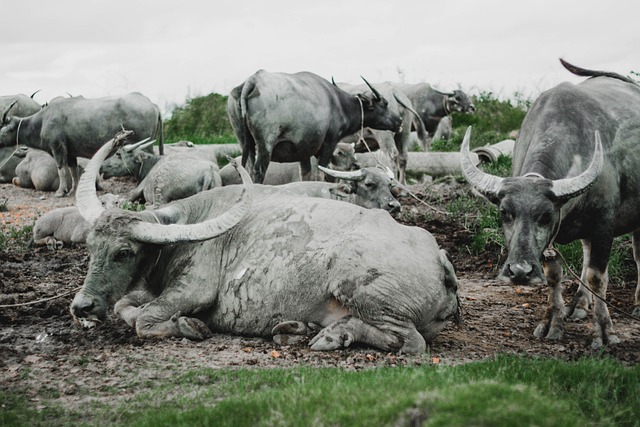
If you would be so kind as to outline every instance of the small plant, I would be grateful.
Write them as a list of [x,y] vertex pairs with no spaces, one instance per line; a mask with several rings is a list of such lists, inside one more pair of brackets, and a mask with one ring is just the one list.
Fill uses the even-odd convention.
[[122,209],[137,212],[143,211],[146,209],[145,205],[137,202],[132,202],[126,201],[128,202],[124,202],[121,206]]
[[0,212],[7,212],[8,210],[8,199],[6,198],[0,198]]

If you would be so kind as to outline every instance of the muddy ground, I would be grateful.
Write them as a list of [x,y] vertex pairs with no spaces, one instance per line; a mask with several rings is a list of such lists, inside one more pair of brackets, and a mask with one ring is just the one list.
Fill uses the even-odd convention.
[[[396,218],[401,222],[422,227],[433,233],[441,245],[449,251],[457,269],[464,324],[458,327],[452,324],[431,343],[426,355],[418,357],[384,353],[366,347],[329,352],[313,352],[304,345],[280,346],[267,339],[215,334],[204,342],[191,342],[185,339],[140,340],[131,328],[112,316],[101,328],[85,331],[73,324],[68,308],[75,292],[82,285],[88,264],[88,251],[82,246],[52,251],[45,248],[27,249],[22,246],[20,238],[8,241],[0,256],[0,384],[3,390],[27,389],[35,407],[44,407],[52,403],[76,407],[92,400],[120,400],[136,394],[166,378],[194,368],[324,366],[334,366],[355,370],[379,366],[438,364],[451,365],[491,358],[500,352],[572,360],[591,355],[612,357],[626,364],[640,363],[640,325],[635,321],[617,313],[612,314],[614,324],[622,343],[597,351],[590,350],[590,321],[568,321],[564,338],[552,342],[536,339],[532,333],[545,308],[547,291],[542,287],[508,287],[494,279],[503,255],[497,246],[489,247],[483,254],[475,255],[470,252],[471,233],[464,228],[464,220],[455,220],[434,210],[469,190],[465,185],[452,181],[444,184],[411,187],[414,193],[430,205],[403,198],[403,212]],[[74,205],[72,198],[55,199],[52,194],[0,184],[0,199],[7,199],[8,212],[0,212],[0,225],[5,236],[32,223],[36,217],[56,207]],[[632,310],[635,273],[611,284],[608,299],[609,303],[628,312]],[[105,190],[122,195],[134,185],[126,179],[112,179],[104,183]],[[569,302],[577,286],[567,279],[565,300]]]

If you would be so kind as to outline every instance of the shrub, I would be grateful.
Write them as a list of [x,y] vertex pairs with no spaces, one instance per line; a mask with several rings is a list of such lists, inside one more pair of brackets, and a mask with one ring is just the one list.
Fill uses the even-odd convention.
[[212,93],[206,96],[189,99],[184,106],[178,107],[173,111],[171,117],[164,122],[165,142],[171,143],[183,140],[188,140],[197,144],[226,143],[233,143],[237,142],[227,115],[227,97],[216,93]]

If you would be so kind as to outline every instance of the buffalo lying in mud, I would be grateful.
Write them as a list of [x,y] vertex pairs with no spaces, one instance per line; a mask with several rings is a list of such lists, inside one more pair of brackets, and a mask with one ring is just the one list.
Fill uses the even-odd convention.
[[333,350],[360,343],[388,351],[423,353],[427,342],[443,329],[449,319],[458,318],[457,278],[446,253],[439,249],[433,236],[423,229],[401,225],[382,209],[368,210],[345,202],[295,196],[273,187],[252,185],[248,172],[239,167],[244,185],[220,187],[174,202],[154,211],[134,212],[103,208],[95,194],[94,179],[102,162],[122,137],[117,137],[104,145],[90,162],[78,188],[77,204],[82,214],[93,227],[86,241],[91,254],[89,270],[82,288],[75,297],[70,308],[75,319],[86,327],[92,327],[104,320],[109,304],[142,337],[163,337],[180,336],[192,339],[205,339],[212,331],[254,336],[289,336],[309,334],[316,327],[322,330],[309,342],[313,350]]

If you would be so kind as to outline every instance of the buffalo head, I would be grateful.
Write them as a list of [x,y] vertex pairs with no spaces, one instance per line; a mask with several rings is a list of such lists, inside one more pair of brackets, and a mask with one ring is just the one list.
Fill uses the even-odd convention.
[[372,92],[372,97],[367,94],[360,94],[356,95],[361,103],[363,111],[363,126],[381,130],[389,130],[393,132],[399,132],[402,124],[402,119],[397,111],[392,111],[389,107],[389,103],[376,89],[363,78],[363,79]]
[[96,195],[95,180],[101,166],[112,150],[123,143],[125,136],[115,138],[102,146],[88,164],[78,186],[76,202],[81,215],[93,227],[86,240],[90,255],[89,270],[82,288],[76,295],[70,307],[74,319],[86,327],[92,327],[105,318],[108,306],[146,281],[153,270],[163,265],[162,252],[168,247],[171,252],[178,244],[205,241],[225,233],[241,221],[250,210],[253,198],[251,181],[247,171],[238,168],[244,185],[240,200],[222,215],[191,224],[185,216],[189,203],[185,201],[181,207],[172,203],[157,211],[133,212],[117,209],[105,209]]
[[598,132],[595,133],[595,151],[589,167],[577,177],[555,180],[546,179],[538,174],[531,173],[516,177],[502,178],[485,173],[476,167],[469,154],[471,128],[469,127],[465,135],[461,149],[461,167],[464,175],[471,185],[492,202],[498,206],[506,245],[508,249],[508,257],[499,275],[501,279],[517,284],[525,284],[545,283],[546,279],[541,264],[543,252],[556,236],[561,224],[561,207],[571,199],[587,191],[601,173],[604,161],[602,144]]
[[446,94],[446,102],[445,106],[448,111],[453,111],[463,113],[468,113],[473,114],[475,111],[475,107],[472,101],[468,95],[461,90],[454,90],[453,92]]

